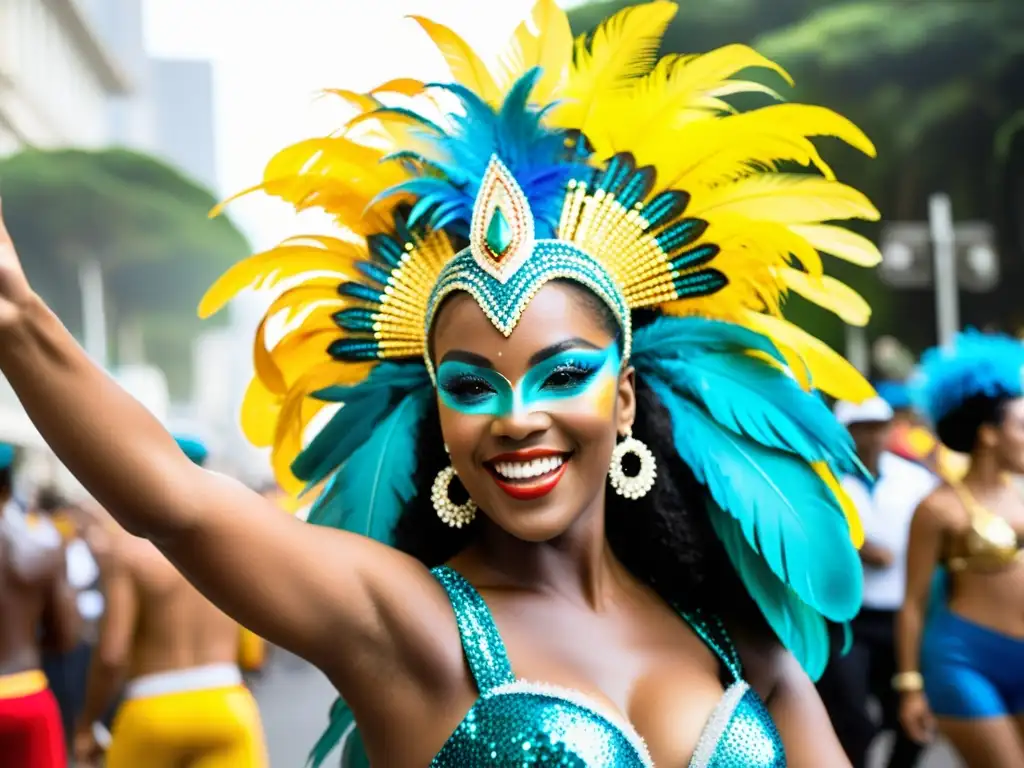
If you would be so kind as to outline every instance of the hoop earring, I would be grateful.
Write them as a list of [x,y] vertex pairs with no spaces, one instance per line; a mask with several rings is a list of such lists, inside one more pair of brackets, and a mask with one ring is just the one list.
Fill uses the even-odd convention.
[[[621,496],[633,500],[644,497],[654,485],[657,474],[656,460],[648,447],[641,441],[632,437],[631,429],[627,429],[625,437],[615,448],[612,453],[609,471],[609,480],[614,490]],[[634,455],[639,463],[639,470],[636,475],[627,475],[623,468],[623,462],[627,455]]]
[[471,499],[460,505],[453,503],[449,495],[449,489],[452,479],[456,477],[454,467],[448,466],[440,471],[436,477],[432,487],[431,500],[435,510],[440,519],[449,526],[455,528],[460,528],[472,522],[475,517],[477,506]]

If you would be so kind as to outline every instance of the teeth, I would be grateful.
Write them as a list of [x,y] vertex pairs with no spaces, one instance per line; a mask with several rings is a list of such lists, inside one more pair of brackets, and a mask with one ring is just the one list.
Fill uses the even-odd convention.
[[554,471],[564,464],[565,458],[557,455],[523,462],[499,462],[494,465],[495,471],[505,479],[522,480],[541,476]]

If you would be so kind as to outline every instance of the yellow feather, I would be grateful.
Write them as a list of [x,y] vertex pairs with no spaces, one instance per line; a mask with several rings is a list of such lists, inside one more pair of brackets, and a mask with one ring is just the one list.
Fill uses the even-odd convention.
[[753,122],[762,122],[766,126],[774,126],[768,130],[788,129],[793,134],[808,137],[829,136],[837,138],[873,158],[876,154],[875,147],[868,137],[852,122],[830,109],[821,106],[792,103],[770,105],[743,113],[739,118]]
[[[816,167],[826,179],[834,179],[834,174],[812,143],[803,137],[756,134],[743,130],[744,126],[730,123],[731,118],[712,121],[694,121],[672,132],[651,135],[651,142],[641,146],[637,154],[638,162],[649,162],[655,165],[658,174],[657,189],[686,189],[694,193],[704,188],[730,184],[739,178],[766,169],[774,169],[779,161],[789,161]],[[666,152],[666,146],[688,146],[688,152]]]
[[395,93],[409,97],[416,96],[424,92],[424,83],[418,80],[411,78],[396,78],[376,87],[369,92],[372,96],[381,93]]
[[876,245],[867,238],[838,226],[830,225],[791,225],[789,229],[804,238],[818,250],[835,256],[857,265],[865,267],[873,267],[882,262],[882,256]]
[[249,442],[258,447],[268,447],[272,445],[278,416],[283,398],[271,392],[262,382],[259,376],[254,376],[247,387],[242,403],[240,417],[243,433]]
[[[739,83],[728,85],[722,81],[737,72],[751,67],[768,68],[777,72],[789,81],[789,76],[782,68],[744,45],[729,45],[702,55],[673,55],[662,58],[646,76],[636,80],[624,89],[610,90],[600,95],[593,127],[587,132],[599,154],[624,148],[637,152],[637,145],[649,147],[647,154],[656,159],[660,153],[651,146],[663,147],[682,124],[713,116],[720,111],[733,111],[730,106],[716,96],[752,90],[765,90],[777,96],[773,91],[757,84]],[[651,133],[656,136],[652,143]]]
[[256,330],[253,345],[253,362],[255,375],[269,392],[274,395],[283,396],[287,390],[287,385],[281,371],[272,358],[266,344],[266,327],[269,317],[263,316]]
[[858,511],[855,505],[838,481],[828,465],[821,462],[815,462],[810,465],[827,486],[839,504],[848,523],[851,541],[855,547],[859,549],[863,545],[865,536],[861,519]]
[[574,61],[566,87],[561,95],[562,103],[553,110],[551,119],[554,124],[565,127],[578,128],[589,134],[594,127],[589,122],[603,96],[627,85],[632,79],[646,74],[655,63],[662,36],[677,10],[676,3],[661,0],[650,2],[624,9],[604,21],[595,31],[589,45],[585,36],[578,37],[574,44]]
[[496,106],[501,103],[503,93],[496,84],[493,76],[481,58],[459,35],[443,25],[415,15],[410,17],[419,24],[431,39],[444,57],[454,79],[458,82],[474,91],[489,104]]
[[823,266],[820,255],[807,241],[783,225],[761,221],[754,221],[740,216],[718,215],[711,219],[707,238],[724,249],[742,248],[755,258],[759,257],[767,265],[785,267],[795,257],[806,272],[815,276],[823,274]]
[[747,310],[743,324],[769,337],[780,347],[787,347],[800,357],[808,372],[812,386],[838,399],[861,402],[875,395],[874,389],[853,365],[823,342],[785,319]]
[[304,326],[286,335],[268,354],[269,359],[280,373],[286,389],[306,372],[316,366],[331,361],[327,349],[332,342],[342,337],[343,333],[337,326],[329,327],[322,325],[308,328]]
[[332,272],[339,276],[357,277],[353,261],[366,256],[366,251],[353,244],[338,240],[339,247],[335,250],[299,245],[283,245],[251,256],[233,265],[209,288],[200,301],[198,309],[199,316],[204,319],[213,315],[240,292],[262,280],[262,287],[270,287],[280,279],[292,277],[308,272]]
[[719,97],[733,95],[744,93],[760,93],[768,96],[777,101],[782,101],[782,96],[776,91],[770,87],[754,81],[734,80],[726,80],[722,84],[707,91],[708,96]]
[[[778,161],[786,160],[814,166],[829,180],[835,176],[807,137],[826,135],[836,137],[869,154],[875,153],[873,146],[864,134],[846,119],[827,109],[797,104],[777,104],[714,120],[691,121],[680,126],[665,118],[635,138],[634,153],[640,163],[652,163],[657,167],[659,188],[694,188],[727,182],[750,173],[751,168],[770,168]],[[677,146],[687,146],[687,152],[672,151]]]
[[332,361],[311,368],[291,387],[281,406],[276,425],[271,461],[276,477],[284,490],[296,496],[303,489],[304,483],[295,478],[291,471],[291,464],[302,449],[305,432],[312,418],[328,404],[309,396],[313,393],[333,384],[348,385],[354,384],[364,379],[372,364],[344,364]]
[[834,313],[847,323],[856,326],[866,326],[871,314],[870,307],[863,297],[844,283],[828,275],[814,277],[792,268],[785,268],[780,271],[787,286],[805,298]]
[[339,311],[352,303],[351,299],[340,295],[337,290],[339,283],[338,276],[328,275],[326,276],[306,277],[302,283],[283,292],[277,297],[267,310],[266,315],[270,318],[280,314],[284,316],[279,322],[290,322],[298,315],[316,306],[331,305],[335,311]]
[[329,95],[337,97],[361,114],[367,112],[371,111],[381,106],[379,101],[369,95],[360,93],[346,89],[325,89],[320,92],[324,95]]
[[530,22],[524,20],[518,26],[503,51],[499,55],[500,71],[499,86],[503,91],[532,67],[542,67],[542,76],[530,97],[538,104],[548,104],[555,100],[567,80],[572,59],[573,39],[568,17],[554,0],[537,0],[533,7]]
[[822,221],[855,218],[878,220],[878,211],[860,191],[841,183],[811,176],[795,174],[767,173],[740,179],[734,184],[728,184],[693,196],[690,212],[695,216],[710,217],[717,213],[729,213],[786,224],[818,223]]

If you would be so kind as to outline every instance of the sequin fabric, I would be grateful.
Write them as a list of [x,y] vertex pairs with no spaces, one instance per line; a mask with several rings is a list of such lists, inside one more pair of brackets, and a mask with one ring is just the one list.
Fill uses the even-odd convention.
[[[481,695],[430,765],[436,768],[467,768],[471,766],[570,766],[582,768],[649,768],[653,765],[643,741],[631,725],[579,692],[515,679],[502,641],[485,602],[471,585],[454,570],[442,566],[432,572],[450,596],[467,660]],[[762,701],[747,684],[738,678],[729,688],[707,724],[689,768],[784,768],[786,764],[780,737]],[[733,675],[738,669],[738,656],[722,635],[721,624],[699,622],[693,615],[686,617],[700,637],[708,643]]]

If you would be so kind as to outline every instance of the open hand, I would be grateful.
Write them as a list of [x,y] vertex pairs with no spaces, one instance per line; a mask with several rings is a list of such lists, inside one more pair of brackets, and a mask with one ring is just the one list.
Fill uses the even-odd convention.
[[23,308],[27,305],[33,294],[26,278],[12,241],[4,224],[2,212],[2,201],[0,201],[0,329],[12,327],[20,318]]

